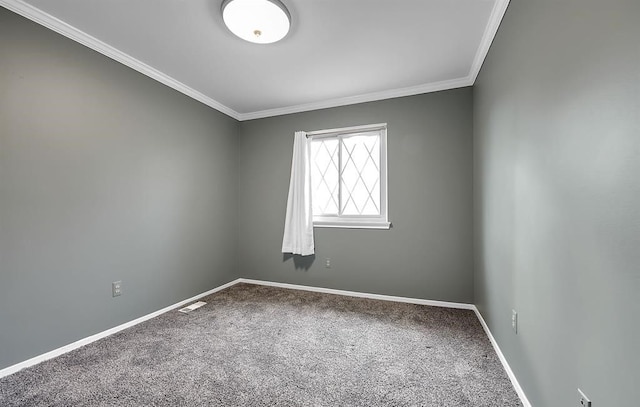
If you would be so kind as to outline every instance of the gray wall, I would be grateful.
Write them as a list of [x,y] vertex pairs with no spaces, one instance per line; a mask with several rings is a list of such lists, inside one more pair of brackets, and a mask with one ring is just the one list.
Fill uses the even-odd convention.
[[[640,107],[640,5],[639,1],[557,0],[536,1],[512,0],[474,89],[476,265],[475,280],[475,300],[530,399],[536,407],[577,406],[576,388],[581,387],[594,402],[594,407],[639,405],[640,391],[638,380],[640,329]],[[510,331],[511,308],[519,310],[519,334]]]
[[[0,369],[169,305],[236,278],[237,122],[132,70],[0,7]],[[119,298],[111,298],[111,281],[123,280],[125,293]]]
[[[239,273],[243,277],[282,282],[392,295],[470,303],[473,299],[472,226],[472,93],[470,88],[455,90],[244,122],[240,123],[239,210]],[[382,122],[388,122],[389,214],[394,227],[389,230],[375,230],[315,229],[316,258],[311,264],[307,258],[283,258],[281,250],[294,132],[298,130],[316,130]],[[332,268],[325,268],[325,257],[331,257]]]

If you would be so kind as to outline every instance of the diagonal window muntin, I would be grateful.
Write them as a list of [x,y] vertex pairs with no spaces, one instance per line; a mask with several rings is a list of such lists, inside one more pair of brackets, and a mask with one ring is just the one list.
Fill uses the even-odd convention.
[[386,123],[312,132],[308,132],[311,142],[313,196],[314,226],[327,227],[370,228],[388,229],[390,225],[387,214],[386,131]]

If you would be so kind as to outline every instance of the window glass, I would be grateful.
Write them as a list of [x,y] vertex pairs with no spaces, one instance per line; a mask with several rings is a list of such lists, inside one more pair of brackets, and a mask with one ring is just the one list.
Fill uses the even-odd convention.
[[386,124],[378,124],[308,133],[311,138],[312,199],[313,203],[314,226],[329,227],[380,228],[388,228],[389,224],[387,215]]

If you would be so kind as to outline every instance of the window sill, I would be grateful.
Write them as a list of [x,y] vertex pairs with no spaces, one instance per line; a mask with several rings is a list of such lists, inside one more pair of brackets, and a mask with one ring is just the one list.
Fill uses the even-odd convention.
[[354,229],[390,229],[392,223],[388,222],[346,222],[344,221],[340,222],[318,221],[314,221],[313,224],[314,227],[323,228],[331,228]]

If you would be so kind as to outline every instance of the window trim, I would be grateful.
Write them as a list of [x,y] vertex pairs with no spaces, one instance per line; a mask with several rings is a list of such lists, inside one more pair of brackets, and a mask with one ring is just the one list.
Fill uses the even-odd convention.
[[[362,133],[379,132],[380,138],[380,216],[356,215],[344,216],[313,216],[313,227],[330,228],[363,229],[389,229],[391,226],[388,216],[388,184],[387,151],[387,123],[372,124],[306,132],[308,139],[314,139],[329,138],[343,136],[350,136]],[[340,197],[339,205],[343,205]],[[341,179],[342,174],[338,173]],[[341,162],[338,167],[341,168]]]

